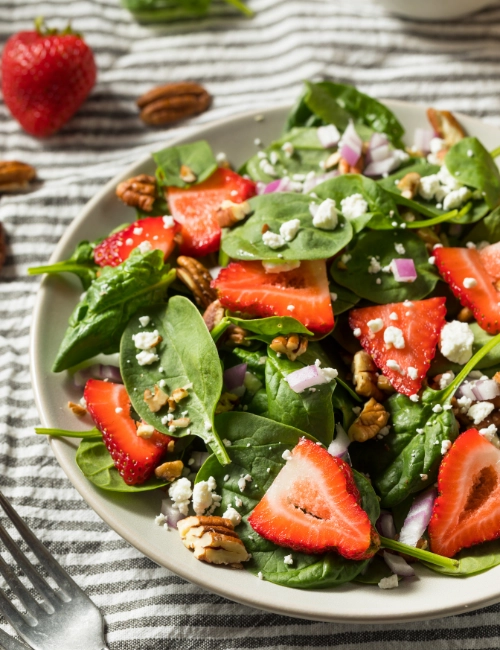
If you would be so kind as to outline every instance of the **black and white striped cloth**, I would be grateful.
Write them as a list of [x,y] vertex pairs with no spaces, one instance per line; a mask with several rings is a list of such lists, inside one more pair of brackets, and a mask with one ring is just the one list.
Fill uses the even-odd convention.
[[[349,647],[354,650],[491,649],[500,647],[499,605],[451,618],[415,624],[364,627],[293,620],[234,604],[188,583],[149,561],[115,534],[85,505],[56,462],[46,441],[32,434],[38,418],[34,404],[28,367],[29,327],[39,279],[26,277],[27,266],[45,263],[64,230],[85,204],[110,178],[158,144],[199,124],[254,107],[261,108],[295,99],[304,79],[326,77],[353,84],[374,96],[409,100],[466,112],[500,125],[500,8],[499,4],[461,21],[433,25],[392,18],[366,0],[248,0],[256,13],[254,20],[246,20],[220,5],[209,19],[169,26],[139,26],[115,0],[0,0],[0,43],[19,30],[30,29],[35,16],[43,15],[57,26],[65,25],[69,17],[95,51],[99,72],[97,87],[77,115],[59,134],[42,142],[25,134],[0,102],[0,160],[17,159],[36,166],[39,181],[29,194],[0,198],[0,216],[8,235],[8,258],[0,278],[0,487],[62,563],[105,613],[110,650],[222,650]],[[134,103],[137,96],[156,84],[188,79],[202,82],[216,99],[211,111],[175,130],[151,130],[140,123]]]

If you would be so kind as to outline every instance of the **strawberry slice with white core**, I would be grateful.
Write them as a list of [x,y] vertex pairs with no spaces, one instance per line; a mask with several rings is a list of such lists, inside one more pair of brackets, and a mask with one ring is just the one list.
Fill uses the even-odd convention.
[[360,332],[359,340],[364,349],[371,355],[376,365],[390,381],[397,391],[411,397],[418,394],[435,354],[441,330],[445,323],[445,298],[438,297],[424,300],[373,306],[352,310],[349,316],[349,323],[351,328]]
[[492,254],[482,254],[475,249],[463,248],[439,248],[434,251],[436,264],[442,276],[462,305],[469,308],[480,326],[490,334],[500,333],[500,294],[493,285],[493,278],[483,263],[485,259],[489,269],[493,271]]
[[169,216],[163,217],[150,217],[142,219],[111,235],[94,248],[94,261],[101,266],[117,266],[127,259],[133,250],[138,248],[144,252],[155,249],[163,250],[165,260],[171,255],[175,246],[175,235],[180,232],[180,226],[174,222],[173,218]]
[[227,268],[221,270],[216,280],[212,281],[212,287],[218,290],[218,297],[223,306],[234,312],[242,312],[250,316],[262,317],[275,316],[290,316],[296,319],[318,336],[325,336],[333,329],[334,319],[326,269],[326,263],[323,259],[313,261],[302,261],[299,267],[286,272],[276,273],[266,272],[261,262],[231,262]]
[[217,217],[217,211],[225,200],[234,203],[242,203],[256,194],[256,184],[249,179],[245,179],[229,169],[218,168],[208,179],[196,185],[186,188],[169,187],[167,191],[168,204],[172,215],[181,226],[182,242],[180,246],[181,255],[200,257],[218,251],[220,246],[221,230]]
[[500,537],[500,451],[475,429],[470,429],[459,436],[445,456],[439,470],[438,481],[439,496],[435,501],[429,527],[430,546],[433,552],[448,557],[454,557],[461,549],[496,539]]
[[265,495],[253,511],[248,520],[253,529],[264,538],[280,546],[311,554],[317,554],[334,551],[349,559],[358,560],[372,557],[378,548],[379,538],[366,513],[359,504],[360,499],[350,467],[341,460],[330,455],[326,449],[303,437],[292,451],[286,463]]
[[155,469],[159,464],[173,438],[160,433],[155,430],[149,438],[139,437],[136,423],[131,416],[131,402],[124,385],[94,379],[90,379],[85,386],[84,395],[88,410],[97,427],[103,436],[103,440],[112,458],[116,468],[126,483],[130,485],[139,485],[151,477]]
[[494,281],[500,279],[500,242],[494,244],[487,246],[479,251],[480,260],[485,269]]

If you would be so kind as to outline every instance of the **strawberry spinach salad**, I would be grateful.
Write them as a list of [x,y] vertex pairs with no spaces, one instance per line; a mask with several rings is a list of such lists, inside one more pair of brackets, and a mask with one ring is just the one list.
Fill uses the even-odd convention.
[[[450,576],[472,575],[500,564],[500,373],[500,175],[492,154],[475,137],[468,137],[452,113],[428,109],[429,124],[417,129],[412,146],[392,111],[352,87],[326,82],[309,84],[288,117],[283,134],[267,147],[256,141],[257,152],[237,171],[204,141],[170,147],[154,154],[156,174],[135,177],[117,186],[117,197],[136,210],[136,216],[100,240],[81,242],[68,260],[29,270],[33,274],[75,273],[84,291],[73,312],[53,366],[54,372],[68,372],[82,391],[81,404],[68,404],[76,415],[95,425],[86,432],[37,428],[37,433],[82,438],[75,459],[86,477],[103,490],[132,493],[161,489],[165,494],[157,524],[178,527],[185,544],[202,561],[246,568],[260,579],[296,588],[322,588],[353,581],[388,589],[415,575],[415,563]],[[104,365],[95,356],[110,355]]]

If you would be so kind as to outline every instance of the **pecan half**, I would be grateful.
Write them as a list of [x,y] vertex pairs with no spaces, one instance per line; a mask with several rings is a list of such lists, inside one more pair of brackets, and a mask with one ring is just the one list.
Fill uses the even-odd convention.
[[369,354],[362,349],[354,354],[351,368],[353,375],[353,381],[356,393],[366,397],[372,397],[380,401],[384,399],[384,395],[377,384],[379,376],[377,367]]
[[417,172],[410,172],[400,179],[397,186],[400,191],[402,196],[407,199],[413,199],[417,193],[421,177]]
[[0,193],[13,192],[21,191],[27,189],[29,182],[36,176],[36,170],[31,165],[16,161],[0,161]]
[[212,517],[197,516],[184,519],[178,522],[177,526],[182,540],[186,548],[193,550],[196,559],[210,563],[228,565],[234,568],[242,568],[241,563],[250,559],[248,552],[237,534],[231,521],[222,517]]
[[219,224],[221,228],[230,227],[243,220],[243,219],[252,212],[250,204],[246,201],[239,203],[235,203],[229,200],[225,200],[217,210],[216,215]]
[[228,327],[225,342],[225,344],[231,347],[250,346],[252,342],[247,340],[248,332],[241,327],[236,325],[232,325]]
[[222,305],[218,299],[209,304],[205,311],[203,315],[203,319],[209,331],[211,331],[221,322],[224,317],[225,313],[225,309]]
[[196,303],[201,307],[205,309],[217,298],[216,291],[211,288],[212,278],[207,268],[197,260],[193,258],[185,256],[180,256],[177,260],[178,265],[177,272],[177,278],[185,284],[193,293]]
[[180,459],[175,461],[168,461],[159,466],[155,470],[155,476],[158,478],[163,479],[168,481],[172,481],[177,478],[181,476],[184,465]]
[[447,147],[450,148],[466,136],[465,132],[463,128],[450,111],[441,111],[430,107],[427,111],[428,120],[435,131],[445,142]]
[[294,361],[301,355],[306,352],[308,345],[308,340],[306,337],[294,334],[286,336],[279,336],[273,339],[270,345],[270,348],[277,353],[285,354],[290,361]]
[[386,425],[389,418],[389,414],[382,405],[378,403],[375,399],[371,398],[364,406],[362,411],[348,430],[348,435],[350,439],[359,442],[364,442],[376,436]]
[[154,177],[144,174],[139,175],[122,182],[117,186],[116,191],[117,197],[130,207],[135,207],[147,212],[151,212],[156,196],[156,181]]
[[137,99],[137,106],[141,109],[140,117],[147,125],[158,126],[169,124],[202,113],[210,106],[211,96],[202,86],[194,82],[179,82],[157,86]]

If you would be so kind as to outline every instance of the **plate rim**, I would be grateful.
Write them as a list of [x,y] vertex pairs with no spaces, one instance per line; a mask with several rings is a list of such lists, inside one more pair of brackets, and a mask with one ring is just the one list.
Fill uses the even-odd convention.
[[[240,595],[226,586],[222,579],[211,584],[191,570],[168,563],[168,555],[159,556],[145,549],[141,536],[131,536],[130,531],[121,519],[112,515],[106,510],[104,497],[93,492],[87,479],[81,474],[76,473],[63,452],[69,446],[75,448],[75,440],[63,438],[49,438],[50,445],[59,465],[75,489],[98,516],[124,540],[154,562],[186,580],[220,596],[247,606],[293,618],[335,623],[370,625],[376,623],[392,624],[430,620],[453,615],[492,605],[500,601],[500,586],[497,595],[476,598],[466,605],[453,605],[406,615],[368,615],[364,613],[362,618],[357,614],[337,616],[333,613],[327,618],[312,611],[291,611],[285,606],[280,606],[279,602],[271,603],[256,602],[254,596]],[[149,152],[127,167],[112,178],[88,201],[65,229],[48,261],[49,265],[59,260],[61,253],[90,213],[118,183],[134,174],[136,170],[152,160]],[[48,276],[44,276],[39,286],[33,311],[29,339],[30,376],[37,410],[43,427],[49,426],[49,418],[40,395],[38,375],[42,370],[37,367],[36,340],[42,317],[42,306],[45,294],[51,290]],[[286,102],[230,115],[191,128],[185,133],[157,145],[174,146],[197,137],[208,137],[207,130],[213,129],[246,119],[251,119],[260,114],[264,116],[289,110],[293,104]],[[378,99],[390,108],[395,107],[425,110],[427,105],[395,99]],[[453,111],[457,117],[496,131],[500,134],[500,128],[477,118]],[[284,586],[272,585],[281,589],[290,589]],[[303,593],[309,590],[295,590]]]

